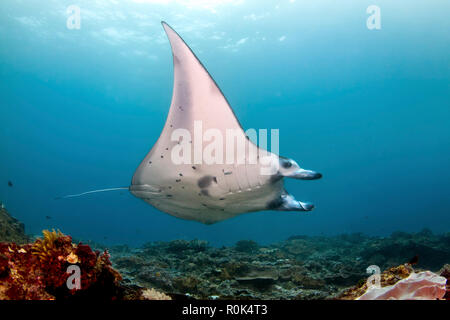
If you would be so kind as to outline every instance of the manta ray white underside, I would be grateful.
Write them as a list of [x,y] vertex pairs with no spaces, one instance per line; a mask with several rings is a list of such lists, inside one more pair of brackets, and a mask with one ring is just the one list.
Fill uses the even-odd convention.
[[[299,179],[316,179],[322,176],[318,173],[308,170],[301,169],[295,161],[278,156],[255,145],[247,138],[245,133],[223,94],[211,76],[180,36],[168,24],[161,22],[171,44],[174,68],[174,80],[172,101],[167,119],[159,139],[136,170],[129,189],[132,194],[164,212],[183,219],[193,220],[208,224],[214,223],[243,213],[264,210],[308,211],[314,208],[312,204],[297,201],[284,190],[283,177],[291,177]],[[195,123],[201,123],[203,132],[212,129],[226,137],[226,130],[234,130],[246,143],[245,153],[235,156],[243,158],[230,164],[218,164],[196,163],[192,153],[189,163],[174,164],[172,154],[173,148],[180,145],[180,140],[173,140],[173,132],[178,129],[185,129],[194,135]],[[262,157],[270,162],[264,164],[277,170],[271,174],[261,174],[261,163],[249,164],[246,160],[252,156],[250,150],[257,151],[258,159]],[[200,147],[193,145],[199,141],[194,138],[181,142],[192,144],[193,148]],[[228,152],[224,145],[223,153]]]

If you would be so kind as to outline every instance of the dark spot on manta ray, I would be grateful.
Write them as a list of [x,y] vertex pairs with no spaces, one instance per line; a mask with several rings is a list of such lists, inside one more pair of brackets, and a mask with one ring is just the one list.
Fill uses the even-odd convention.
[[163,154],[162,156],[161,154],[161,158],[164,158]]
[[173,197],[171,194],[167,194],[166,197],[170,198]]
[[182,180],[180,179],[176,179],[176,182],[180,182]]
[[149,161],[149,164],[152,164],[152,161]]
[[169,150],[169,148],[166,148],[166,150]]
[[232,173],[232,171],[229,171],[225,172],[224,170],[224,175],[231,175]]
[[210,186],[213,180],[213,177],[211,176],[204,176],[198,180],[198,186],[202,189],[206,188]]
[[218,183],[217,178],[218,177],[213,177],[213,181],[217,184]]
[[207,189],[202,189],[201,192],[202,195],[209,196],[209,193]]
[[219,198],[219,200],[225,200],[225,198]]
[[175,55],[173,55],[173,61],[174,65],[181,63],[180,62],[179,58]]
[[271,210],[274,209],[278,208],[283,204],[283,200],[280,195],[278,197],[271,201],[267,204],[267,209]]
[[171,189],[173,187],[169,186],[168,185],[168,189]]
[[179,173],[179,176],[183,176],[183,174],[181,173]]
[[192,166],[192,169],[196,170],[196,167],[194,166]]

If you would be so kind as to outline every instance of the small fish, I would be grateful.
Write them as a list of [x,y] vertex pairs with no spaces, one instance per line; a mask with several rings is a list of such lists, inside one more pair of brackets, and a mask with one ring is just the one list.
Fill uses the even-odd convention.
[[52,218],[51,216],[46,216],[44,217],[48,220]]
[[9,180],[8,182],[8,186],[11,187],[13,187],[13,185],[12,181]]
[[409,265],[413,265],[417,264],[419,260],[419,256],[417,255],[416,255],[414,257],[410,259],[408,263]]

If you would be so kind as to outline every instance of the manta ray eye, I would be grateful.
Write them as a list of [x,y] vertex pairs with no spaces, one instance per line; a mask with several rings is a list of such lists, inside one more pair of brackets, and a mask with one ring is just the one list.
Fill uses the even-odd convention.
[[290,168],[291,166],[292,168],[292,162],[289,160],[282,159],[280,162],[281,162],[281,166],[286,169]]

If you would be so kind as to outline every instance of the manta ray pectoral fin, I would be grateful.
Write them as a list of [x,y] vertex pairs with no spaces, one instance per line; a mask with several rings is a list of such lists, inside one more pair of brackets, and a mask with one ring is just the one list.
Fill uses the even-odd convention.
[[314,205],[310,203],[297,201],[293,196],[287,193],[286,193],[284,194],[283,194],[278,198],[274,200],[268,204],[268,209],[272,210],[285,211],[311,211],[314,207]]

